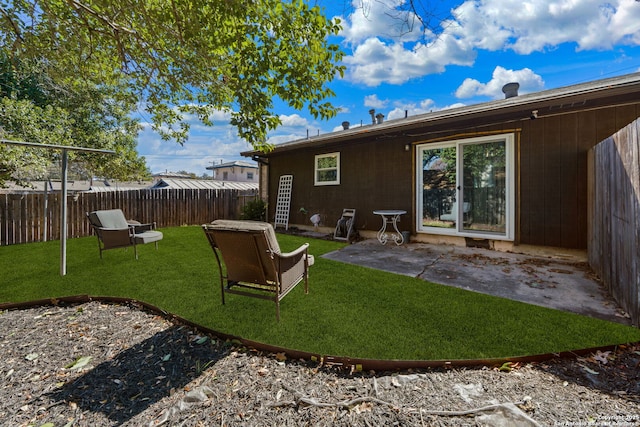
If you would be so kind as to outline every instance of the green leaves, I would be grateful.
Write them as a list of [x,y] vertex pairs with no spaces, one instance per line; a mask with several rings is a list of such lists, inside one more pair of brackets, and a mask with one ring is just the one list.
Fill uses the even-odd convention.
[[[63,144],[69,141],[70,134],[68,130],[70,125],[70,119],[64,110],[50,106],[42,108],[34,105],[31,101],[6,98],[0,98],[0,139],[38,141],[50,144]],[[0,186],[7,180],[12,179],[20,183],[24,183],[32,179],[42,178],[46,173],[48,164],[53,160],[53,153],[40,149],[0,145]]]
[[74,362],[73,362],[65,366],[66,369],[72,369],[79,370],[87,366],[91,360],[93,358],[90,356],[85,356],[77,358]]
[[198,345],[201,345],[207,342],[208,341],[208,337],[206,336],[198,336],[200,337],[196,337],[195,343]]
[[[56,77],[59,71],[55,62],[11,56],[0,52],[0,138],[50,144],[113,149],[120,153],[119,157],[91,154],[71,155],[78,170],[87,178],[95,174],[118,179],[139,177],[146,173],[144,161],[137,158],[135,148],[139,125],[129,114],[136,105],[123,83],[108,85],[102,83],[94,84],[68,78],[63,79]],[[33,179],[44,179],[57,161],[58,153],[42,149],[0,146],[0,186],[4,180],[11,179],[23,182]]]
[[344,68],[338,65],[342,55],[338,47],[329,43],[327,38],[340,30],[340,22],[328,20],[318,6],[311,8],[303,1],[260,0],[248,2],[236,0],[229,1],[187,0],[172,3],[170,8],[163,0],[106,0],[102,2],[51,0],[21,0],[3,6],[0,24],[3,40],[3,50],[12,58],[44,59],[56,68],[49,70],[52,80],[66,84],[79,81],[99,86],[118,87],[116,98],[130,108],[132,100],[141,100],[152,117],[153,125],[165,138],[185,142],[188,136],[188,126],[184,126],[183,113],[194,113],[206,124],[211,124],[209,117],[203,114],[202,107],[233,112],[233,124],[237,126],[239,134],[257,148],[269,148],[264,143],[268,131],[280,124],[273,109],[273,99],[277,97],[296,109],[307,107],[315,117],[328,118],[336,114],[336,108],[322,100],[334,94],[325,86],[336,76],[342,75]]

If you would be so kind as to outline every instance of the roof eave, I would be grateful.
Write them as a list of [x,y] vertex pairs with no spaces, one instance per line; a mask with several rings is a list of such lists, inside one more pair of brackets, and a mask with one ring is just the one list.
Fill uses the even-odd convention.
[[517,96],[510,98],[422,114],[406,118],[390,120],[380,124],[370,125],[348,129],[308,138],[290,141],[275,146],[273,150],[268,153],[258,150],[247,151],[239,153],[246,157],[267,157],[271,154],[297,149],[309,145],[322,145],[369,136],[375,136],[387,133],[410,130],[432,124],[439,124],[451,121],[462,121],[470,117],[478,117],[489,118],[531,109],[540,109],[560,105],[577,104],[609,96],[628,93],[630,87],[635,87],[636,91],[640,91],[640,73],[634,73],[623,76]]

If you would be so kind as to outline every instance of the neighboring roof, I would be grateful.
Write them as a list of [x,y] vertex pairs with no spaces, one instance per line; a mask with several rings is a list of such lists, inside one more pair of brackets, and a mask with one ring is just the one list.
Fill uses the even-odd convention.
[[99,193],[108,192],[125,191],[138,190],[150,188],[150,183],[147,183],[139,185],[131,185],[127,183],[122,185],[112,185],[108,186],[98,185],[99,186],[94,185],[89,188],[87,192]]
[[[0,188],[0,193],[40,193],[56,191],[60,191],[62,186],[61,181],[53,181],[49,182],[40,180],[40,181],[31,181],[31,187],[18,185],[14,182],[6,182],[7,188]],[[67,183],[67,191],[87,191],[90,187],[90,181],[77,181],[69,180]]]
[[[169,188],[170,189],[217,189],[258,190],[258,183],[252,182],[241,182],[213,180],[183,179],[164,178],[159,180],[152,185],[149,183],[135,183],[131,182],[121,183],[113,183],[105,186],[101,180],[98,185],[91,185],[91,181],[69,181],[67,185],[67,190],[71,192],[89,192],[98,193],[133,190]],[[33,181],[33,188],[19,186],[9,182],[7,188],[0,188],[0,193],[44,193],[45,185],[46,181]],[[50,186],[47,182],[47,191],[52,192],[61,191],[61,182],[57,181],[52,181]]]
[[222,168],[236,167],[249,168],[258,169],[257,165],[256,164],[245,161],[234,161],[232,162],[228,162],[214,165],[205,167],[208,170],[212,170]]
[[[121,183],[116,182],[107,184],[103,181],[93,181],[99,183],[99,185],[92,185],[90,180],[69,180],[67,183],[67,190],[71,192],[108,192],[132,190],[136,190],[144,188],[149,188],[150,183],[125,182]],[[46,191],[50,192],[61,191],[62,185],[61,181],[32,181],[32,187],[21,186],[11,182],[7,182],[8,188],[0,188],[0,193],[44,193],[46,185]]]
[[[488,102],[427,113],[400,119],[389,120],[379,124],[368,125],[278,144],[274,148],[270,153],[292,150],[313,145],[321,145],[356,139],[362,137],[370,137],[400,131],[404,131],[444,123],[461,121],[472,118],[497,117],[522,111],[530,108],[538,110],[538,117],[565,112],[597,107],[602,106],[592,102],[599,99],[629,96],[630,102],[638,102],[638,96],[632,96],[634,92],[640,92],[640,72],[627,75],[512,97]],[[247,151],[240,154],[247,157],[265,155],[259,151]]]
[[191,175],[181,173],[171,172],[160,172],[162,173],[157,173],[152,175],[153,178],[168,178],[189,179]]
[[258,183],[212,180],[184,179],[178,179],[164,178],[155,183],[151,188],[158,189],[168,188],[169,189],[225,189],[248,190],[258,190]]

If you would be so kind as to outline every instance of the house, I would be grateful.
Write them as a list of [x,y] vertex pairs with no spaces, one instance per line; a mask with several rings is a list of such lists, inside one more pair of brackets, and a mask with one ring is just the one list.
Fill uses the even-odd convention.
[[233,161],[209,166],[205,169],[212,170],[214,174],[214,180],[223,181],[248,182],[258,183],[258,166],[255,164],[243,161]]
[[311,227],[310,216],[317,214],[326,230],[332,230],[345,207],[357,209],[355,225],[361,235],[372,238],[383,223],[374,210],[389,209],[406,211],[398,224],[401,231],[409,231],[414,241],[490,247],[501,250],[511,250],[515,247],[547,247],[586,250],[588,223],[588,180],[587,153],[594,146],[640,116],[640,72],[623,76],[534,93],[516,95],[517,84],[505,85],[505,99],[397,119],[383,121],[381,115],[370,125],[352,128],[344,123],[344,130],[279,144],[271,152],[248,151],[241,154],[259,162],[261,193],[267,198],[270,220],[274,219],[280,176],[293,175],[290,197],[289,226]]

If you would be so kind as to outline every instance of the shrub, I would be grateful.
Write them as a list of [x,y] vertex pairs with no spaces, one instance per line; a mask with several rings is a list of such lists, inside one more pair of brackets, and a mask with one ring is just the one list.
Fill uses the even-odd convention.
[[263,200],[258,198],[248,202],[242,209],[241,219],[246,220],[266,221],[266,204]]

